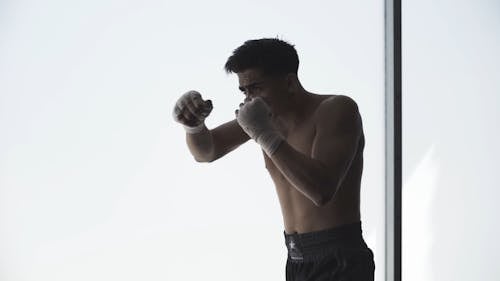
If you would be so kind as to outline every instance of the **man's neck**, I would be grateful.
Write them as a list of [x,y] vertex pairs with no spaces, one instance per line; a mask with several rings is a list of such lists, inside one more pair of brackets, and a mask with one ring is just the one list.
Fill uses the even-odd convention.
[[302,123],[304,119],[306,119],[308,113],[309,113],[312,94],[304,90],[292,96],[290,103],[286,106],[285,110],[279,113],[276,117],[289,129],[294,129],[298,124]]

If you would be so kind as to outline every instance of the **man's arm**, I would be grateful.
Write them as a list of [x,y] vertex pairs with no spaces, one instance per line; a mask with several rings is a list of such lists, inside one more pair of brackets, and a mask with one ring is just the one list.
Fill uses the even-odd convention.
[[333,198],[347,172],[356,153],[362,130],[361,118],[356,103],[349,97],[341,95],[324,101],[318,109],[318,120],[316,126],[316,132],[310,156],[299,152],[284,140],[271,158],[274,163],[287,179],[303,194],[311,200],[318,206],[322,206]]
[[219,126],[212,130],[205,127],[201,132],[194,134],[186,134],[186,142],[191,153],[197,162],[213,162],[236,148],[250,139],[250,138],[241,128],[235,119]]

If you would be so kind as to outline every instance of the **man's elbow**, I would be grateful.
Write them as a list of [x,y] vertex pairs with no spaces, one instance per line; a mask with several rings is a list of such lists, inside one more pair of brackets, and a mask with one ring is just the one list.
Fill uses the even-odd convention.
[[320,199],[315,202],[314,202],[317,207],[322,207],[326,205],[331,199],[331,198],[324,196],[320,198]]
[[194,160],[199,163],[210,163],[214,161],[216,159],[214,158],[206,158],[194,157]]
[[329,185],[328,187],[327,185],[327,192],[322,195],[316,203],[315,201],[315,205],[319,207],[322,207],[329,203],[334,197],[336,193],[336,188],[333,188],[333,185]]
[[212,151],[211,153],[199,154],[192,154],[195,161],[199,163],[210,163],[218,159],[219,157],[216,153]]

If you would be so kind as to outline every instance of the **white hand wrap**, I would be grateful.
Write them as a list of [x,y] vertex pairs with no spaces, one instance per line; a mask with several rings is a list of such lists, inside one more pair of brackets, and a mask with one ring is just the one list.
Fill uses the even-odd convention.
[[194,127],[186,126],[188,125],[183,125],[184,129],[185,129],[186,133],[190,134],[194,134],[198,133],[202,131],[206,128],[204,121],[202,123]]
[[[188,91],[179,98],[174,108],[173,115],[174,119],[178,122],[182,124],[187,134],[194,134],[198,133],[202,131],[207,128],[204,121],[209,114],[213,108],[210,101],[204,102],[202,98],[200,93],[196,91]],[[178,117],[180,113],[189,109],[186,109],[188,103],[196,109],[202,109],[193,113],[190,109],[190,114],[194,117],[195,122],[193,126],[189,126],[182,122]]]
[[271,157],[279,147],[282,142],[284,139],[279,132],[275,131],[268,131],[263,133],[257,137],[256,142],[260,144],[262,148],[266,153],[269,157]]
[[247,134],[259,144],[269,157],[273,155],[280,145],[284,138],[275,126],[272,120],[272,113],[269,107],[261,98],[258,97],[246,102],[240,107],[240,109],[236,114],[238,123]]

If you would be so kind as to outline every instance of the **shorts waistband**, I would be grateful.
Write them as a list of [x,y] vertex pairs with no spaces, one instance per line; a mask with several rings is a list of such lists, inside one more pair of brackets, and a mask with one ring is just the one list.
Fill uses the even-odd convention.
[[307,260],[314,259],[318,256],[336,248],[357,247],[365,248],[367,246],[362,236],[361,221],[353,223],[347,224],[332,228],[317,231],[302,233],[294,233],[288,234],[284,231],[283,231],[289,257],[293,260]]

